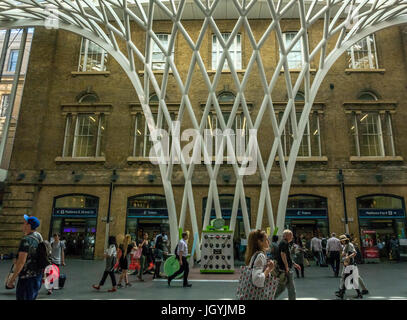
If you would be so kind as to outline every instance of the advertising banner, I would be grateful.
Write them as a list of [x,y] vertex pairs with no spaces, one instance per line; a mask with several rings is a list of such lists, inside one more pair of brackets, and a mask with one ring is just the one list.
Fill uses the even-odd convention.
[[380,255],[379,250],[377,246],[377,242],[376,231],[372,230],[362,230],[362,239],[363,257],[366,259],[376,259],[380,258]]

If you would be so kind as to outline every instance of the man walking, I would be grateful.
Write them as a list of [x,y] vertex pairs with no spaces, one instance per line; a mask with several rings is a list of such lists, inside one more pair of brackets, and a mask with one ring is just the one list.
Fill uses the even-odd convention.
[[331,233],[331,238],[328,239],[327,244],[327,257],[329,258],[331,266],[333,270],[334,274],[335,277],[339,277],[340,261],[340,256],[342,249],[342,247],[339,239],[337,238],[335,233]]
[[[57,266],[59,269],[61,265],[65,267],[65,256],[64,252],[65,248],[64,242],[60,241],[60,237],[58,233],[53,234],[53,240],[51,243],[51,250],[52,248],[51,255],[51,262]],[[52,294],[52,289],[49,289],[48,292],[49,295]]]
[[400,258],[399,239],[394,235],[393,235],[390,241],[390,246],[392,258],[394,260],[397,262],[400,262]]
[[180,265],[180,269],[168,278],[168,285],[170,288],[170,284],[173,279],[183,272],[184,272],[183,277],[183,287],[190,287],[193,285],[188,283],[189,265],[187,260],[188,250],[188,246],[186,241],[188,240],[188,235],[187,231],[182,233],[182,238],[177,245],[176,256],[179,260]]
[[314,236],[311,240],[311,246],[310,248],[316,260],[316,264],[318,267],[321,263],[322,251],[322,242],[315,234]]
[[14,288],[14,283],[17,277],[18,277],[16,292],[16,300],[35,300],[41,287],[41,284],[44,270],[40,270],[37,265],[35,258],[37,255],[37,250],[39,243],[43,241],[42,235],[34,230],[41,224],[37,217],[24,215],[24,223],[22,228],[24,235],[20,243],[16,262],[14,268],[14,273],[7,283],[6,287],[10,289]]
[[287,287],[288,293],[288,300],[296,300],[296,294],[294,282],[294,277],[292,267],[293,265],[297,270],[301,270],[300,266],[292,261],[290,250],[290,244],[293,240],[293,236],[292,231],[287,229],[283,231],[283,238],[279,244],[279,247],[277,259],[278,267],[282,273],[285,273],[285,277],[280,277],[278,287],[275,294],[275,300]]

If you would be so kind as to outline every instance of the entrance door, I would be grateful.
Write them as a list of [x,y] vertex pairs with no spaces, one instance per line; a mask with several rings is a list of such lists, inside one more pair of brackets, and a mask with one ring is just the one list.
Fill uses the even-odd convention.
[[302,235],[304,235],[308,241],[309,240],[313,237],[313,236],[317,230],[317,225],[316,221],[306,221],[309,223],[298,223],[292,222],[291,226],[293,233],[294,236],[296,240]]
[[148,233],[148,237],[150,240],[154,240],[156,235],[159,235],[157,234],[161,233],[161,224],[157,223],[143,223],[141,220],[137,228],[138,229],[137,233],[139,237],[143,234],[146,233]]
[[66,257],[72,258],[93,259],[94,248],[95,244],[96,230],[96,221],[86,219],[74,218],[71,219],[67,218],[62,220],[62,225],[61,236],[66,242]]

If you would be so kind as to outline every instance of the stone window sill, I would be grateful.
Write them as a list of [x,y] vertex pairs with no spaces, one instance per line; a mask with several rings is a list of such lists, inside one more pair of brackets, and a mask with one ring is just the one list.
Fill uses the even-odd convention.
[[[299,73],[303,70],[301,69],[289,69],[289,72],[292,73]],[[317,70],[313,68],[310,68],[310,72],[311,74],[315,74]],[[280,74],[284,73],[285,71],[283,68],[281,71],[280,69]]]
[[150,162],[150,159],[147,157],[137,157],[129,156],[131,157],[127,157],[127,162]]
[[345,69],[345,73],[347,74],[356,73],[379,73],[384,74],[386,70],[384,69]]
[[[164,70],[153,70],[153,74],[163,75],[164,74]],[[138,70],[138,75],[140,76],[144,76],[145,72],[144,70],[140,70],[139,72]],[[170,69],[168,73],[172,75],[173,74],[173,70],[172,72]]]
[[[297,157],[297,162],[328,162],[328,158],[326,156],[322,156],[318,157],[315,156],[311,157]],[[284,159],[284,161],[288,161],[289,157],[285,156]],[[274,159],[277,161],[279,161],[279,157],[278,156]]]
[[103,76],[108,77],[110,75],[110,71],[88,71],[84,72],[71,72],[71,74],[73,77],[80,76],[89,76],[87,75],[94,76]]
[[350,159],[351,162],[386,162],[390,161],[399,162],[404,161],[403,157],[399,156],[382,156],[384,157],[376,156],[360,156],[362,157],[355,156],[351,156]]
[[76,163],[84,163],[95,162],[93,163],[100,162],[105,162],[107,158],[103,157],[57,157],[56,159],[55,157],[55,162],[60,163],[69,163],[67,162]]
[[[216,70],[207,70],[207,74],[210,75],[214,75],[216,72]],[[246,69],[239,69],[241,70],[236,70],[236,73],[241,74],[245,73],[246,71]],[[223,70],[222,69],[221,74],[231,74],[231,71],[229,70]]]

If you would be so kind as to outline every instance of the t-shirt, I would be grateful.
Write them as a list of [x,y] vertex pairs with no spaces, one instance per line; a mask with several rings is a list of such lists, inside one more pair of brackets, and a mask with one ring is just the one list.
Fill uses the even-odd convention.
[[177,253],[178,257],[180,252],[183,252],[183,257],[186,257],[188,254],[188,246],[184,239],[181,239],[178,244]]
[[61,264],[61,259],[62,255],[61,251],[64,250],[65,250],[65,246],[63,242],[59,241],[57,242],[55,241],[51,243],[52,252],[51,257],[52,264],[53,263],[58,265]]
[[[146,244],[145,243],[142,247],[142,254],[143,256],[147,256],[149,252],[149,246]],[[137,245],[140,245],[144,240],[142,239],[140,240],[138,240]]]
[[[37,270],[35,258],[37,253],[38,244],[43,241],[41,234],[37,232],[34,232],[30,234],[23,237],[20,243],[19,247],[18,252],[27,252],[27,258],[25,263],[20,273],[19,274],[19,278],[22,279],[34,277],[42,273],[42,270]],[[17,257],[18,260],[18,254]]]
[[281,254],[281,253],[285,253],[289,269],[290,268],[292,267],[292,261],[290,252],[289,243],[285,240],[283,238],[279,244],[278,248],[278,252],[277,261],[280,269],[285,270],[285,265],[282,259]]
[[[343,253],[344,253],[349,256],[350,255],[353,253],[357,253],[356,252],[354,245],[351,243],[349,243],[345,245],[343,249]],[[354,258],[349,259],[349,261],[350,266],[355,264],[355,262]]]

